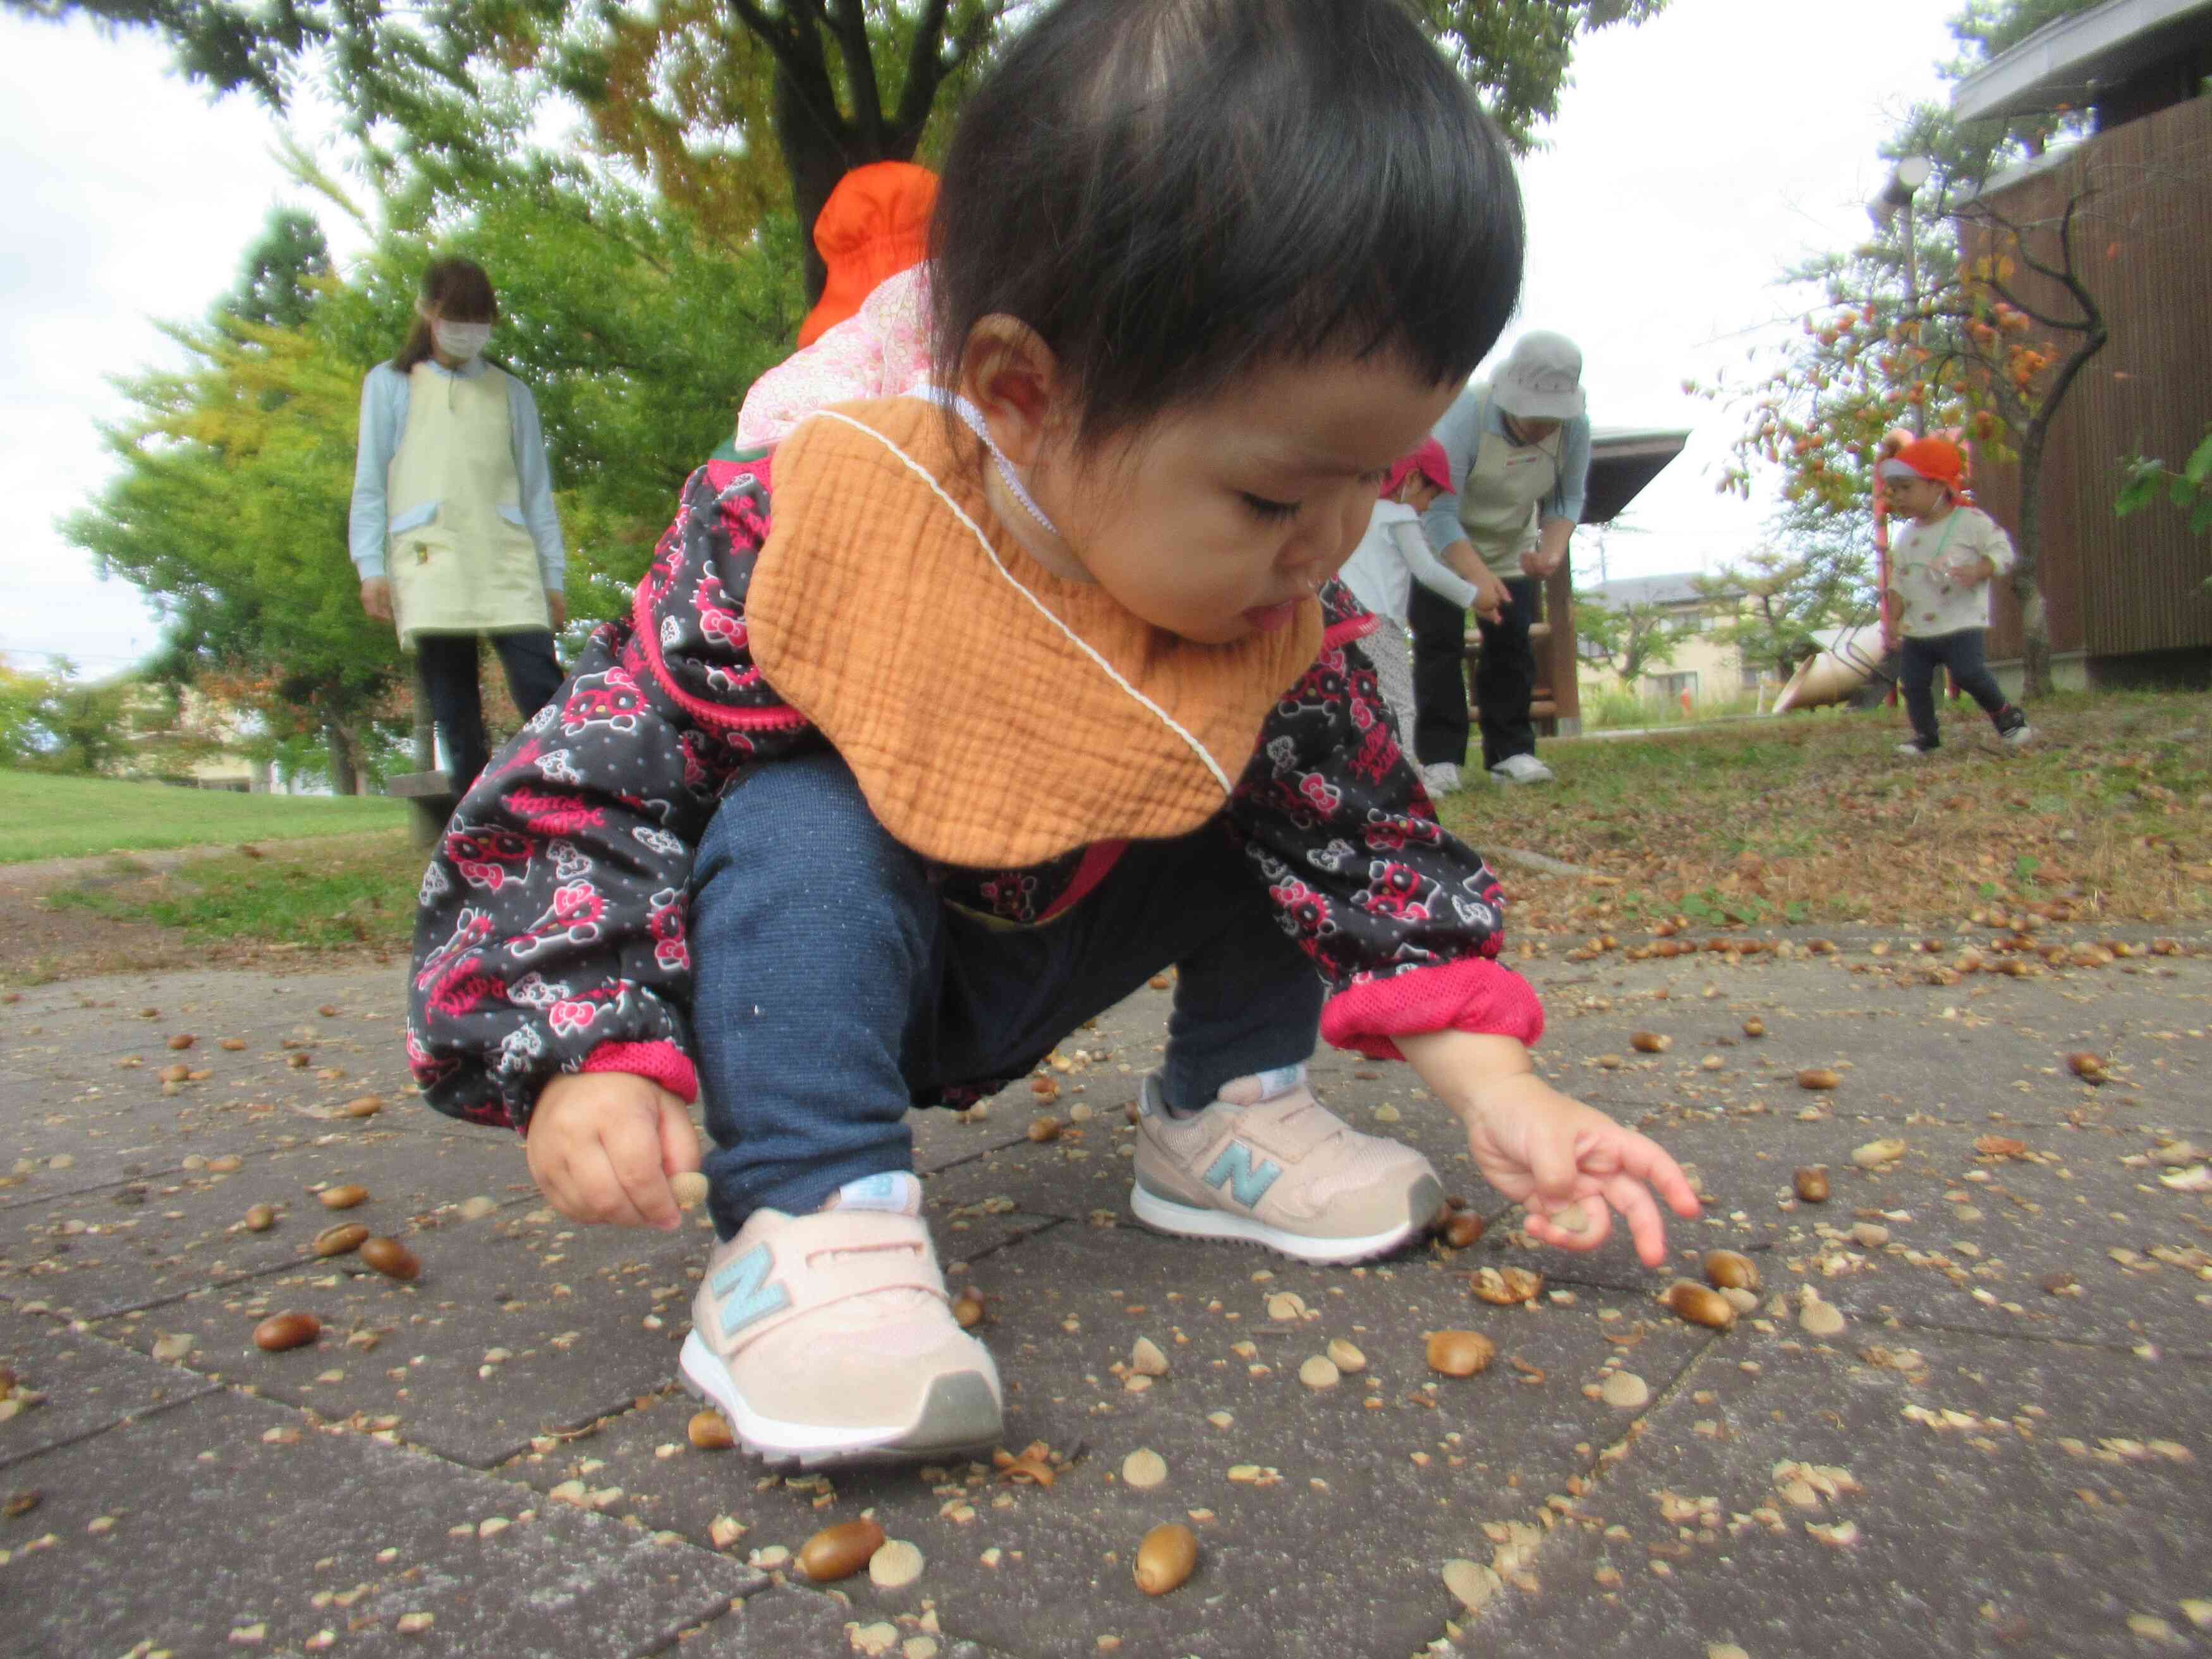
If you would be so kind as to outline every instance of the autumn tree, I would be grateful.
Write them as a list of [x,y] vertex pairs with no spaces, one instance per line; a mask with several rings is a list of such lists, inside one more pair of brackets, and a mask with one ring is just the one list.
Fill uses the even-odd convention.
[[[1996,167],[2041,154],[2054,138],[2078,130],[2080,118],[2062,113],[1962,131],[1941,107],[1916,107],[1884,153],[1926,158],[1931,167],[1887,236],[1794,268],[1786,280],[1816,295],[1789,339],[1759,359],[1750,382],[1692,387],[1739,404],[1747,418],[1723,487],[1749,494],[1754,465],[1779,471],[1784,508],[1848,515],[1869,511],[1881,441],[1892,429],[1956,431],[1987,458],[2018,462],[2021,482],[2021,521],[2013,528],[2020,557],[2008,578],[2022,611],[2024,691],[2033,698],[2051,690],[2049,631],[2041,589],[2041,465],[2051,427],[2083,368],[2106,344],[2109,329],[2088,278],[2083,238],[2098,191],[2086,181],[2048,221],[2023,222],[1982,188]],[[1960,76],[2053,18],[2084,9],[2088,0],[1978,0],[1952,21],[1964,52],[1945,72]]]
[[[310,82],[336,102],[374,166],[450,176],[501,175],[517,162],[484,115],[562,102],[578,113],[596,156],[640,176],[655,195],[722,236],[739,234],[787,204],[798,227],[809,228],[842,175],[866,162],[929,157],[966,88],[1032,0],[677,0],[648,8],[610,6],[599,0],[496,0],[496,3],[343,0],[0,0],[20,13],[152,29],[173,45],[180,70],[221,92],[246,91],[281,111]],[[1484,99],[1516,149],[1556,112],[1577,40],[1597,29],[1647,21],[1666,0],[1414,0],[1417,14]],[[807,296],[818,296],[823,275],[808,237],[799,238]]]

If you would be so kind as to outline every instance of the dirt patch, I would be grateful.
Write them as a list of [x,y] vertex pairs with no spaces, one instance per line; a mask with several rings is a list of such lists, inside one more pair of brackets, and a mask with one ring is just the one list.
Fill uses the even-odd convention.
[[[186,929],[103,912],[131,909],[171,896],[178,885],[242,858],[238,848],[197,849],[56,860],[0,867],[0,987],[17,988],[106,974],[208,967],[286,969],[388,963],[393,952],[385,941],[306,946],[292,941],[247,937],[213,939]],[[356,853],[387,854],[407,843],[387,835],[257,847],[253,862],[276,869]],[[53,902],[53,894],[95,894],[106,902],[100,908]]]

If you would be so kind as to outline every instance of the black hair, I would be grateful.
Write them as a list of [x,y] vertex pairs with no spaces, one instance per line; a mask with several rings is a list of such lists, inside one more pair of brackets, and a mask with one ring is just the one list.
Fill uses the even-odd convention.
[[450,321],[494,322],[497,314],[496,296],[488,274],[474,261],[453,256],[435,261],[426,269],[421,287],[418,306],[405,343],[392,360],[392,367],[404,376],[434,354],[434,338],[430,319],[421,313],[425,308]]
[[1082,409],[1078,439],[1092,442],[1130,429],[1172,405],[1214,395],[1243,374],[1278,362],[1391,352],[1437,386],[1465,380],[1497,339],[1519,295],[1524,250],[1521,201],[1505,144],[1468,87],[1398,0],[1060,0],[1015,39],[966,105],[951,140],[932,229],[933,367],[942,383],[957,385],[972,328],[990,313],[1008,313],[1036,331],[1071,379]]

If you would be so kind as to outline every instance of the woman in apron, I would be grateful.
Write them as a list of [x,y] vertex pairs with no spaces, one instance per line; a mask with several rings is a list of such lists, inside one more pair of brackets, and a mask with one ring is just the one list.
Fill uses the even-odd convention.
[[[1539,331],[1522,337],[1491,381],[1468,386],[1433,431],[1448,455],[1455,493],[1440,497],[1424,516],[1423,527],[1440,559],[1474,580],[1480,643],[1474,689],[1486,771],[1498,782],[1542,783],[1553,775],[1536,757],[1531,709],[1537,671],[1528,629],[1536,618],[1542,584],[1563,562],[1583,504],[1591,447],[1577,346],[1559,334]],[[1467,690],[1463,677],[1465,612],[1425,588],[1416,587],[1408,612],[1415,639],[1416,757],[1432,793],[1459,788],[1470,737]]]
[[478,637],[491,636],[514,702],[526,720],[554,696],[562,680],[551,631],[565,624],[564,546],[553,499],[539,416],[528,388],[482,356],[497,312],[487,273],[466,258],[434,262],[425,274],[413,329],[399,354],[371,370],[364,382],[349,540],[367,614],[396,625],[402,647],[417,654],[421,684],[443,744],[453,793],[464,793],[489,759],[478,674]]

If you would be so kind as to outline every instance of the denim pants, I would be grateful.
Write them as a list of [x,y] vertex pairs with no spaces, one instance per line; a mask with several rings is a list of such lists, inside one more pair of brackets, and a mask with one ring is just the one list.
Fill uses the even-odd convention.
[[714,1219],[726,1238],[757,1207],[809,1212],[848,1181],[913,1167],[908,1109],[955,1086],[1023,1076],[1072,1029],[1115,1004],[1171,963],[1178,967],[1163,1085],[1172,1106],[1202,1106],[1231,1079],[1308,1060],[1316,1043],[1324,989],[1310,960],[1279,927],[1257,874],[1218,821],[1178,840],[1133,843],[1099,886],[1066,913],[1041,926],[1010,928],[945,903],[924,860],[891,838],[870,811],[849,769],[833,752],[760,766],[723,800],[703,839],[692,879],[693,1027],[712,1152],[705,1162]]
[[1931,637],[1907,635],[1903,639],[1899,686],[1915,736],[1924,746],[1934,747],[1941,742],[1933,690],[1934,675],[1938,665],[1947,667],[1954,683],[1969,696],[1990,715],[2001,734],[2025,723],[2025,715],[2009,704],[1985,663],[1984,629],[1970,629]]
[[[444,743],[454,794],[465,793],[490,758],[483,720],[477,635],[423,635],[416,640],[418,674],[436,728]],[[565,678],[556,658],[551,631],[540,629],[492,635],[514,702],[526,721],[558,691]]]

